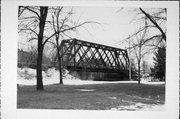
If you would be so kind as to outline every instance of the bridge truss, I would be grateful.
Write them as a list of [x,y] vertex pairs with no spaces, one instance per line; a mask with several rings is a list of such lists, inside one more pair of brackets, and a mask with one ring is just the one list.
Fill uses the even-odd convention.
[[69,70],[73,71],[77,71],[96,72],[104,72],[121,73],[123,72],[128,74],[129,64],[129,60],[128,55],[126,50],[112,47],[104,45],[93,43],[76,39],[71,39],[69,40],[62,40],[60,47],[60,55],[63,66],[64,67],[65,67]]

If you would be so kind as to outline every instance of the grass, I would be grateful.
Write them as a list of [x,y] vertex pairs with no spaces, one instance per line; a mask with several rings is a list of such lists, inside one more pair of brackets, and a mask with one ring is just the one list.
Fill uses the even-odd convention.
[[[113,83],[111,84],[102,84],[80,85],[59,85],[59,84],[44,86],[45,90],[43,91],[36,91],[36,87],[34,86],[30,86],[20,87],[18,88],[17,97],[17,108],[38,109],[75,109],[82,110],[80,109],[87,110],[108,110],[113,108],[117,108],[120,106],[127,106],[134,105],[138,103],[146,104],[151,105],[164,104],[165,102],[165,85],[154,85],[140,84],[140,85],[133,83],[119,83],[115,84]],[[143,108],[140,106],[136,108]]]

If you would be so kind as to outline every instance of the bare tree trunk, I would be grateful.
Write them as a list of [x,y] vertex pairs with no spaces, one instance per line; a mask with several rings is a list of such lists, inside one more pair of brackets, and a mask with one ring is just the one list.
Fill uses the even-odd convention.
[[139,53],[138,57],[139,55],[138,62],[138,84],[140,84],[141,76],[141,65],[142,51],[142,45],[140,41],[139,48]]
[[140,84],[141,76],[141,71],[140,73],[141,68],[140,65],[140,61],[138,61],[138,84]]
[[37,90],[44,90],[43,86],[42,75],[42,64],[43,50],[44,46],[43,45],[43,37],[45,24],[48,11],[48,7],[40,7],[40,16],[39,27],[38,42],[38,50],[37,65],[37,71],[36,69],[37,75]]
[[58,83],[63,84],[62,73],[61,62],[61,58],[59,52],[60,54],[60,50],[58,46],[57,47],[57,51],[58,61],[59,75],[60,82]]
[[42,75],[42,59],[43,53],[43,49],[39,44],[38,46],[38,52],[37,65],[37,71],[36,69],[37,75],[37,90],[44,90],[43,86]]

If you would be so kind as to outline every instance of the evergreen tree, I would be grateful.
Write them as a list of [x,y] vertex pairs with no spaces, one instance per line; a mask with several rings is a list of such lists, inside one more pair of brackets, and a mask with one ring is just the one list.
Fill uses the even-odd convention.
[[162,47],[158,47],[157,53],[156,51],[155,53],[155,57],[153,57],[154,63],[154,68],[151,68],[152,75],[151,73],[151,75],[156,78],[160,79],[160,81],[165,81],[165,72],[166,58],[166,47],[164,46]]

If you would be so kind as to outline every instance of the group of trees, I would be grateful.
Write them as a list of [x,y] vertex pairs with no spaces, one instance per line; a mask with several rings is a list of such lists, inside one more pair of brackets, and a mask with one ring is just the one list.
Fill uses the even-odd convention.
[[154,65],[155,64],[153,68],[151,68],[151,73],[152,71],[151,76],[152,76],[156,78],[160,79],[160,81],[165,81],[165,71],[166,67],[165,69],[166,63],[166,48],[164,45],[163,47],[159,47],[157,51],[155,53],[155,57],[153,57],[154,61]]
[[[136,29],[138,30],[136,31],[125,39],[124,40],[128,42],[128,47],[130,55],[131,53],[131,58],[134,58],[137,64],[135,69],[137,69],[138,84],[139,83],[140,85],[142,66],[142,60],[145,56],[147,54],[156,52],[155,53],[155,57],[153,58],[155,62],[154,65],[155,65],[153,69],[152,67],[153,74],[150,76],[154,76],[156,78],[162,78],[162,74],[164,78],[165,76],[165,72],[164,74],[165,68],[165,52],[159,51],[161,49],[165,49],[166,37],[166,26],[165,28],[166,22],[166,8],[162,8],[147,10],[140,8],[136,9],[133,11],[137,12],[136,17],[141,23],[140,28]],[[157,55],[163,56],[163,58],[161,58]],[[133,20],[136,21],[136,19]],[[135,70],[134,73],[136,72]]]
[[[27,51],[21,50],[23,49],[18,49],[18,67],[21,68],[27,67],[29,68],[36,69],[37,61],[37,50],[33,48],[31,50]],[[43,54],[42,66],[42,70],[47,70],[50,66],[51,68],[53,63],[54,63],[50,58]]]
[[76,29],[88,23],[94,23],[90,21],[81,22],[72,20],[72,14],[73,16],[72,8],[57,7],[39,6],[19,6],[18,16],[19,20],[19,27],[18,25],[20,35],[26,35],[26,38],[28,38],[28,41],[35,41],[37,44],[37,67],[36,71],[37,75],[37,90],[42,90],[44,89],[42,79],[42,64],[44,47],[49,43],[55,48],[56,48],[57,52],[59,67],[60,75],[60,81],[61,85],[63,83],[62,78],[61,65],[60,50],[60,43],[62,39],[67,38],[72,38],[68,34],[71,32],[76,31]]

